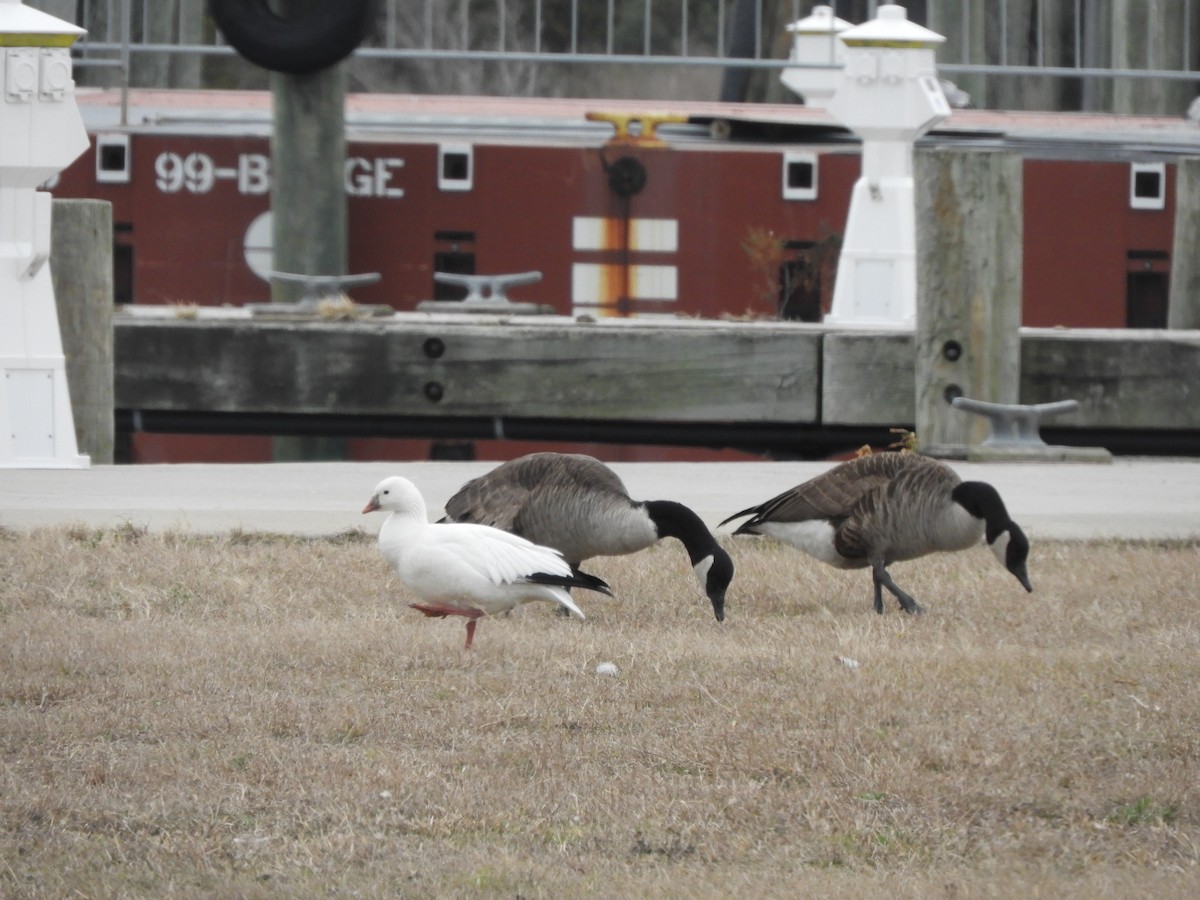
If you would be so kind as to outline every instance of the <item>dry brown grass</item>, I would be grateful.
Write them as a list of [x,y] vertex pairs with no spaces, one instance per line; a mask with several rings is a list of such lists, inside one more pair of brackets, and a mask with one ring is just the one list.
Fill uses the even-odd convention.
[[[920,619],[871,613],[868,574],[836,572],[762,539],[728,542],[738,566],[725,625],[716,623],[677,546],[592,565],[617,588],[619,600],[581,593],[588,622],[557,618],[544,606],[481,622],[474,653],[462,652],[462,622],[426,619],[404,606],[405,595],[367,537],[317,541],[238,534],[213,539],[127,530],[60,529],[0,536],[0,748],[0,895],[23,897],[297,896],[762,897],[1195,896],[1200,889],[1200,586],[1195,545],[1037,543],[1030,567],[1037,593],[1029,596],[982,550],[895,566],[894,574],[930,611]],[[617,663],[618,677],[594,674],[599,661]]]

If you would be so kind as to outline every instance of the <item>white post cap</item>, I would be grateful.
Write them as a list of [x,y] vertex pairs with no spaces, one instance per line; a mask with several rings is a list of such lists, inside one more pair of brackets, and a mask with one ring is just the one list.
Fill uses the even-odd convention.
[[947,40],[944,36],[914,23],[908,21],[905,8],[897,4],[885,4],[878,8],[876,18],[840,33],[841,40],[848,46],[883,47],[909,49],[931,49]]
[[0,0],[0,47],[68,47],[85,34],[87,30],[38,10],[27,7],[19,0]]
[[814,34],[827,35],[833,33],[839,33],[853,27],[852,23],[834,15],[832,7],[825,5],[816,5],[810,15],[788,25],[786,30],[800,34]]

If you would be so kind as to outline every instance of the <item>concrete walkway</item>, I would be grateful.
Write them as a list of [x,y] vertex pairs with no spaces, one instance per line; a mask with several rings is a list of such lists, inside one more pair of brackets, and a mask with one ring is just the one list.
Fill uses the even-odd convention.
[[[21,529],[70,524],[109,528],[127,524],[151,529],[215,533],[237,530],[317,535],[360,529],[375,533],[383,517],[360,515],[379,480],[394,473],[407,476],[423,491],[433,516],[441,514],[441,504],[465,481],[495,466],[494,462],[420,462],[101,466],[80,470],[0,469],[0,528]],[[1070,539],[1200,539],[1200,460],[1119,459],[1111,465],[1021,463],[953,464],[964,478],[990,481],[999,489],[1014,519],[1034,537]],[[745,463],[613,463],[635,499],[674,499],[691,506],[712,526],[735,511],[760,502],[830,467],[826,462],[753,462]]]

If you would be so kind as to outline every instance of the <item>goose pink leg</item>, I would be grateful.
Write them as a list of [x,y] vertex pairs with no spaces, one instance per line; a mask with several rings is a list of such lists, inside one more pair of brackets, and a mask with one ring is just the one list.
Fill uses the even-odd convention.
[[429,617],[443,617],[455,615],[466,617],[466,640],[464,650],[472,650],[473,638],[478,618],[484,615],[484,611],[473,608],[464,608],[448,606],[411,603],[408,605]]

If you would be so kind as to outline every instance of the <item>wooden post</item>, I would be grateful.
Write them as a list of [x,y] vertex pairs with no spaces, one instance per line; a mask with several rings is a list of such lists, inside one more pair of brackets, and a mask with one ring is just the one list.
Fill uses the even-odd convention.
[[[1113,50],[1112,67],[1118,69],[1187,69],[1193,61],[1186,59],[1185,48],[1196,35],[1188,33],[1188,27],[1179,27],[1186,21],[1184,14],[1186,0],[1161,0],[1151,3],[1146,0],[1113,0]],[[1113,82],[1113,113],[1136,115],[1182,115],[1195,93],[1195,85],[1187,81],[1156,80],[1120,78]]]
[[[948,38],[937,54],[941,63],[1001,64],[1029,66],[1075,66],[1075,26],[1079,0],[1005,0],[993,3],[970,0],[929,0],[927,26]],[[1003,75],[956,73],[948,76],[957,86],[971,95],[974,107],[993,109],[1057,109],[1070,104],[1070,80],[1028,73]],[[1083,13],[1084,42],[1090,65],[1107,66],[1107,43],[1102,57],[1097,56],[1097,41],[1109,41],[1108,26],[1111,0],[1083,0],[1087,10]],[[1084,79],[1084,90],[1107,85],[1107,79]],[[910,3],[909,19],[915,18]]]
[[[347,207],[344,183],[345,147],[344,111],[346,78],[344,62],[305,76],[271,72],[274,123],[271,142],[272,174],[271,201],[273,229],[273,269],[298,274],[343,275],[347,265]],[[273,443],[274,458],[279,461],[345,458],[345,439],[316,437],[277,437]],[[274,282],[271,293],[272,302],[294,302],[302,298],[303,285]],[[307,0],[276,0],[276,8],[285,17],[302,13],[308,8]]]
[[[195,0],[157,0],[153,15],[143,15],[141,22],[144,42],[150,44],[204,44],[203,33],[206,4]],[[134,71],[131,75],[133,82],[139,85],[151,85],[176,88],[199,88],[202,59],[201,55],[189,53],[151,53],[138,55],[133,59]]]
[[[344,184],[345,147],[344,128],[345,71],[342,63],[309,75],[271,74],[274,122],[271,144],[272,172],[271,205],[273,217],[274,270],[299,274],[341,275],[346,273],[347,245],[347,208]],[[301,299],[303,285],[276,283],[272,287],[272,302],[289,302]]]
[[[1006,0],[1005,4],[985,4],[988,20],[985,29],[998,35],[1002,26],[1007,26],[1004,35],[1007,39],[1003,54],[989,62],[1029,66],[1068,66],[1074,64],[1073,27],[1076,7],[1074,0]],[[1029,74],[992,78],[987,96],[976,99],[976,106],[993,109],[1060,109],[1067,100],[1063,95],[1070,85],[1067,79]]]
[[1200,329],[1200,256],[1196,253],[1200,244],[1200,157],[1179,158],[1176,163],[1175,197],[1176,203],[1170,291],[1168,309],[1168,327],[1174,329]]
[[[206,42],[205,33],[207,22],[207,3],[201,3],[194,0],[181,0],[178,11],[178,40],[180,44],[202,44]],[[203,57],[197,54],[177,54],[172,63],[171,86],[177,88],[198,89],[204,86],[203,79]]]
[[112,464],[114,457],[114,403],[112,210],[109,201],[63,199],[53,201],[50,264],[79,453],[89,455],[93,464]]
[[[937,50],[937,57],[940,63],[961,63],[980,64],[987,61],[985,49],[986,13],[980,4],[967,5],[960,0],[930,0],[926,26],[946,37],[946,42]],[[971,95],[975,106],[986,108],[987,76],[980,74],[956,73],[952,78],[957,87]]]
[[[1114,0],[1083,0],[1083,20],[1080,31],[1082,42],[1082,60],[1084,68],[1104,68],[1110,66],[1112,58],[1113,34],[1109,24],[1112,20]],[[1113,89],[1112,80],[1107,78],[1083,78],[1081,88],[1082,110],[1091,112],[1108,111],[1111,107]]]
[[917,150],[914,155],[917,231],[916,422],[916,432],[922,450],[932,455],[963,456],[968,445],[979,443],[987,434],[986,422],[951,407],[955,395],[997,403],[1018,403],[1019,381],[1023,222],[1022,205],[1022,159],[1016,153],[993,151]]

